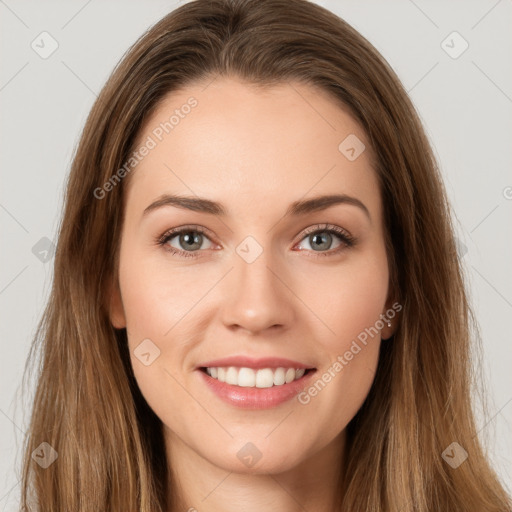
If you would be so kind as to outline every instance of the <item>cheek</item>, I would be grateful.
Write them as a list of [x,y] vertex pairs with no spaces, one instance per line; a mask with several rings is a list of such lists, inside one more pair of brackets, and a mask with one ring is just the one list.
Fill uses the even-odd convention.
[[139,389],[150,406],[160,418],[172,418],[173,425],[179,415],[174,408],[190,407],[190,397],[183,389],[183,370],[187,352],[197,336],[197,311],[195,307],[211,286],[210,280],[197,278],[192,266],[173,271],[169,267],[164,258],[155,259],[136,252],[136,248],[130,251],[127,246],[120,263],[119,274],[131,363]]
[[[386,254],[377,247],[375,251],[366,251],[362,257],[355,256],[338,267],[323,268],[319,266],[314,276],[297,280],[295,289],[300,297],[305,297],[308,307],[323,324],[323,328],[319,328],[318,332],[321,336],[323,346],[331,355],[345,352],[349,347],[352,340],[360,337],[364,341],[365,336],[371,337],[369,331],[375,336],[375,327],[384,312],[388,291],[388,275]],[[379,322],[378,327],[379,335],[383,324]]]
[[317,370],[315,378],[307,388],[298,397],[300,404],[304,405],[306,410],[314,411],[311,421],[322,430],[325,438],[332,438],[347,426],[363,404],[372,385],[379,360],[380,338],[380,332],[375,327],[374,315],[365,310],[365,314],[361,314],[358,318],[350,316],[350,311],[346,311],[345,324],[340,317],[337,327],[340,335],[334,340],[323,339],[323,349],[327,354],[326,363]]
[[120,266],[120,283],[128,332],[132,334],[133,338],[141,336],[145,337],[165,340],[172,336],[172,330],[175,326],[199,300],[208,288],[210,282],[202,282],[193,271],[192,267],[172,271],[166,263],[165,258],[149,258],[143,254],[138,257],[125,257]]

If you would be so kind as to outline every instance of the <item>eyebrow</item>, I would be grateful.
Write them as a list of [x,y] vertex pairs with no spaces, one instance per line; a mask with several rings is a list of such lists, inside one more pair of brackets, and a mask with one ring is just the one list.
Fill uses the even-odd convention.
[[[217,216],[223,217],[227,216],[227,211],[222,204],[208,199],[195,196],[186,196],[171,194],[165,194],[145,208],[143,215],[144,216],[153,211],[162,207],[171,206],[183,209],[210,214]],[[356,198],[345,194],[336,194],[332,195],[324,195],[304,200],[299,200],[291,203],[286,212],[284,217],[293,216],[299,216],[323,210],[335,205],[344,204],[355,206],[361,209],[371,221],[371,216],[369,211],[363,202]]]

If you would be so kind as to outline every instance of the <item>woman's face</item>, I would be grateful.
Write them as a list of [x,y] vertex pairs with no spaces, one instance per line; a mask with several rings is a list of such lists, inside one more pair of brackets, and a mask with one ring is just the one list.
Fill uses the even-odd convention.
[[[381,200],[367,138],[358,124],[323,92],[297,82],[258,90],[235,79],[220,78],[171,93],[148,120],[138,140],[139,151],[126,194],[126,205],[120,250],[119,291],[113,291],[110,317],[115,328],[126,327],[133,370],[142,394],[163,423],[169,452],[187,450],[217,467],[236,472],[277,473],[297,466],[322,453],[336,453],[342,449],[343,431],[363,403],[374,378],[381,339],[391,336],[392,330],[379,319],[390,307]],[[168,232],[185,226],[183,234]],[[316,198],[335,196],[340,200]]]

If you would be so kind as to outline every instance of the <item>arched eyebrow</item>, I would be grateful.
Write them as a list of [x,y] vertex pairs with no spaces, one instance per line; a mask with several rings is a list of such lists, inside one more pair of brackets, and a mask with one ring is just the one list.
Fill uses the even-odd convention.
[[324,195],[304,200],[299,200],[292,203],[287,210],[285,216],[298,216],[324,210],[332,206],[340,204],[346,204],[358,207],[364,212],[371,222],[371,216],[369,211],[365,204],[360,200],[354,197],[343,194],[335,194],[333,195]]
[[[196,196],[187,196],[172,194],[164,194],[144,209],[143,216],[159,208],[169,206],[205,213],[221,217],[227,217],[227,210],[221,203]],[[324,195],[302,200],[296,201],[290,204],[285,214],[285,217],[294,216],[300,216],[315,212],[324,210],[332,206],[340,204],[345,204],[355,206],[361,209],[371,221],[371,216],[369,211],[365,204],[357,198],[343,194],[336,194],[332,195]]]

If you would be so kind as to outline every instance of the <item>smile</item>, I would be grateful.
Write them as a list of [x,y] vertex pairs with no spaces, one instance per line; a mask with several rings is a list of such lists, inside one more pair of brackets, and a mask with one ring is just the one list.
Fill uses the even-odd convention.
[[304,368],[283,368],[285,367],[255,369],[244,367],[237,367],[231,366],[229,367],[212,367],[202,368],[209,376],[221,382],[236,386],[250,388],[269,388],[275,386],[282,386],[290,383],[303,377],[309,370]]

